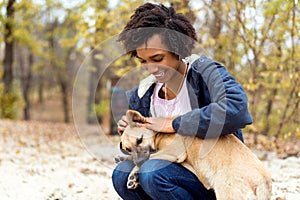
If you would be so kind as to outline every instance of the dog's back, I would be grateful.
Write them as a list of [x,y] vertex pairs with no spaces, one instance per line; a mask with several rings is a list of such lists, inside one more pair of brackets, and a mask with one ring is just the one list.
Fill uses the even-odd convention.
[[[199,179],[207,189],[214,188],[218,200],[242,199],[249,200],[267,200],[271,198],[271,187],[272,181],[270,175],[255,154],[232,134],[220,137],[216,139],[205,139],[205,140],[195,137],[189,137],[181,136],[178,134],[157,134],[155,145],[159,149],[158,153],[152,155],[152,158],[157,158],[166,159],[170,161],[179,163],[184,162],[191,166]],[[183,145],[186,148],[178,148]]]
[[[267,200],[271,198],[271,185],[272,183],[271,176],[256,156],[241,142],[233,135],[231,133],[230,135],[222,136],[218,139],[207,140],[203,140],[199,138],[186,138],[187,150],[187,161],[195,170],[198,177],[207,188],[214,188],[218,200],[239,199],[244,199]],[[208,145],[208,149],[204,150],[202,149],[206,141]]]

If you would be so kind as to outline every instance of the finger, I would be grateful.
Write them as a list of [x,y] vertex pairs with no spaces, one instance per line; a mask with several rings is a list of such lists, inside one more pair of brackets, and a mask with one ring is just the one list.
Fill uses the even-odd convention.
[[152,124],[153,122],[152,118],[148,117],[144,118],[144,121],[142,122]]
[[151,124],[147,123],[136,123],[136,126],[139,127],[143,127],[149,129],[151,129]]
[[138,127],[146,127],[146,124],[145,123],[141,123],[137,122],[136,125]]
[[126,124],[124,122],[120,121],[119,121],[117,125],[119,126],[117,128],[121,130],[122,131],[124,131],[126,127]]
[[121,127],[126,127],[128,125],[125,121],[121,120],[118,121],[118,126]]
[[138,127],[142,127],[153,131],[157,131],[157,127],[155,125],[148,123],[138,123],[137,125]]
[[128,125],[128,121],[126,116],[124,114],[121,118],[121,120],[127,123]]
[[126,127],[128,125],[128,121],[127,123],[126,118],[124,121],[123,117],[118,121],[117,125],[118,123],[118,126],[122,127]]
[[119,135],[122,135],[124,131],[124,128],[119,128],[118,126],[117,130]]

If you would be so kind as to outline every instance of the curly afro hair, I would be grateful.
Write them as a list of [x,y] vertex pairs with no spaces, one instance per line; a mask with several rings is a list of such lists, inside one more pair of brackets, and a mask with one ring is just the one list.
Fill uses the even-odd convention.
[[144,44],[147,45],[147,40],[155,34],[159,34],[162,40],[167,47],[170,52],[182,58],[189,56],[194,46],[197,41],[196,33],[194,28],[187,18],[182,14],[176,13],[173,7],[167,7],[162,4],[145,3],[145,4],[137,8],[126,25],[123,30],[118,37],[118,41],[123,43],[124,46],[127,53],[134,57],[136,56],[136,48]]

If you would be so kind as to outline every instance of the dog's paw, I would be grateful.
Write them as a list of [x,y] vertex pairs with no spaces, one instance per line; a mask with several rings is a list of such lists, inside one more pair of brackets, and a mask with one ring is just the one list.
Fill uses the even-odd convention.
[[138,173],[131,173],[128,178],[127,184],[127,188],[130,189],[135,189],[139,186],[138,177]]
[[137,182],[132,181],[128,181],[127,184],[127,188],[130,189],[136,189],[139,185],[139,183]]
[[117,156],[114,158],[116,163],[122,162],[122,161],[126,160],[125,157],[121,156]]

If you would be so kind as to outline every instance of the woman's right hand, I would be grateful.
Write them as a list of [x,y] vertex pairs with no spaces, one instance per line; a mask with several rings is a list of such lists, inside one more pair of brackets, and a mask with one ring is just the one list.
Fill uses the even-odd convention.
[[121,135],[122,135],[124,131],[128,124],[128,123],[127,119],[125,115],[123,115],[120,120],[119,120],[117,124],[118,126],[117,130],[120,136]]

